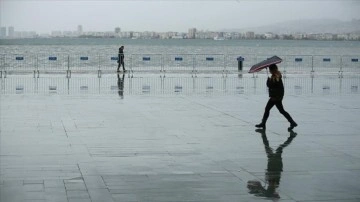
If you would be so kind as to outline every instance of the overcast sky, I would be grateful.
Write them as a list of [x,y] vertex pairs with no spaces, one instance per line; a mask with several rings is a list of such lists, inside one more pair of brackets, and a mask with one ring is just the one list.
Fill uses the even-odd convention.
[[195,27],[199,30],[218,30],[230,28],[242,28],[253,27],[291,20],[306,19],[337,19],[347,21],[354,19],[360,19],[360,0],[232,0],[214,0],[210,1],[202,0],[116,0],[108,1],[92,0],[88,1],[84,0],[67,0],[63,1],[49,0],[0,0],[0,26],[14,26],[16,31],[36,31],[40,33],[47,33],[53,30],[76,30],[78,25],[83,25],[83,31],[113,31],[115,27],[120,27],[122,31],[172,31],[187,32],[189,28]]

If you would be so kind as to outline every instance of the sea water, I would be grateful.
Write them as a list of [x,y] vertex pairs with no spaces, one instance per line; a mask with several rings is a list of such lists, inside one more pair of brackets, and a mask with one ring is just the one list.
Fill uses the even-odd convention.
[[125,46],[125,54],[220,54],[257,55],[327,55],[331,56],[336,55],[340,56],[347,55],[360,56],[360,41],[322,41],[300,40],[225,40],[221,41],[200,39],[169,39],[165,40],[159,39],[133,39],[105,38],[90,39],[76,38],[56,38],[42,39],[4,39],[0,40],[0,54],[42,54],[47,53],[52,54],[56,53],[77,54],[117,54],[118,49],[121,45]]

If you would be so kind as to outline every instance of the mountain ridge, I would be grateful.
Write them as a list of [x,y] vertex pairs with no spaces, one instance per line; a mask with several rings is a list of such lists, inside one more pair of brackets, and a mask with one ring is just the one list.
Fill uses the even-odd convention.
[[360,33],[360,19],[356,19],[349,21],[345,21],[334,19],[303,19],[301,20],[293,20],[276,23],[269,25],[253,27],[228,29],[224,29],[221,31],[230,32],[243,32],[252,31],[256,33],[262,33],[271,32],[277,34],[302,33],[309,33],[307,34],[314,33],[312,34],[325,33],[339,34],[348,33]]

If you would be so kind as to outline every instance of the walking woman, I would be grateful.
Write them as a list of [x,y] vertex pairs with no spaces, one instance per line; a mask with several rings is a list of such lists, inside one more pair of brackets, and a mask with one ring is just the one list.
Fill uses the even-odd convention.
[[124,51],[124,46],[122,46],[119,48],[118,59],[118,65],[117,72],[121,71],[120,70],[121,65],[122,67],[124,72],[126,72],[124,61],[124,54],[123,49]]
[[265,108],[265,110],[262,121],[260,124],[255,125],[256,127],[266,129],[266,122],[269,116],[271,108],[275,105],[281,114],[290,122],[290,126],[287,130],[292,130],[293,128],[297,126],[297,124],[292,118],[289,113],[284,110],[283,106],[282,101],[284,94],[284,86],[282,80],[282,76],[276,64],[274,64],[269,66],[269,71],[270,69],[271,76],[267,81],[267,86],[269,89],[269,97],[270,97]]

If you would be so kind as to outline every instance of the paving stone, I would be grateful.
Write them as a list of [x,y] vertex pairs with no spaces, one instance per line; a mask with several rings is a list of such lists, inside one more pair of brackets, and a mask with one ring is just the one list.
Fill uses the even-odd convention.
[[31,192],[26,192],[25,195],[25,199],[28,200],[45,200],[46,198],[45,196],[45,192],[35,191],[29,191]]
[[108,189],[93,189],[93,188],[88,190],[90,197],[92,201],[93,202],[104,202],[104,201],[108,202],[112,202],[113,200],[111,194]]
[[113,197],[114,202],[137,202],[140,200],[137,200],[137,196],[134,194],[112,194],[112,199]]
[[44,185],[46,189],[51,188],[65,188],[64,181],[62,180],[45,180],[44,183]]
[[25,191],[30,192],[39,192],[44,191],[44,185],[42,184],[26,184],[23,186]]
[[[288,75],[285,82],[286,94],[282,104],[299,124],[292,133],[286,130],[289,124],[276,108],[272,109],[265,131],[255,131],[254,125],[261,119],[268,97],[265,85],[266,75],[259,75],[255,78],[245,74],[241,79],[230,73],[226,78],[218,74],[198,75],[196,79],[188,75],[168,75],[164,81],[156,75],[147,74],[125,79],[124,97],[120,98],[116,92],[94,91],[89,84],[86,93],[79,93],[77,84],[87,81],[107,88],[117,84],[117,76],[105,75],[101,79],[89,77],[67,79],[56,77],[35,79],[11,77],[3,79],[0,83],[0,140],[0,201],[127,201],[131,202],[194,201],[247,201],[278,200],[287,202],[300,201],[339,201],[350,202],[359,201],[360,171],[360,127],[358,123],[360,111],[360,94],[350,90],[351,86],[360,85],[360,76],[343,77],[342,86],[336,86],[339,78],[331,76],[316,77],[313,81],[306,75]],[[38,82],[38,91],[17,94],[8,89],[21,84],[25,79],[29,83]],[[57,93],[48,93],[51,81],[59,81]],[[174,92],[174,83],[182,83],[182,92]],[[150,92],[142,92],[142,86],[151,86]],[[302,86],[300,94],[293,86]],[[242,93],[238,93],[238,86],[244,86]],[[209,81],[213,87],[211,91],[207,88]],[[330,86],[325,93],[323,86]]]
[[67,194],[68,199],[72,199],[76,198],[77,199],[86,199],[90,198],[89,195],[90,194],[86,191],[78,190],[69,190],[71,191],[66,191],[66,196]]

